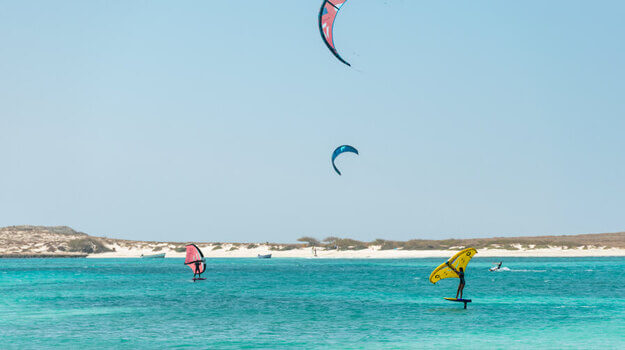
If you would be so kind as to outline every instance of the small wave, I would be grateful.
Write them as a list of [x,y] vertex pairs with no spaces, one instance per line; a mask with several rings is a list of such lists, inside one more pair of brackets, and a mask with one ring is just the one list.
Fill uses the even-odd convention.
[[518,270],[516,269],[512,270],[509,271],[513,272],[545,272],[548,270],[537,270],[521,269]]
[[506,271],[515,272],[545,272],[548,270],[541,270],[523,269],[511,269],[507,267],[502,267],[502,268],[494,270],[490,270],[489,268],[489,271],[494,272],[502,272]]

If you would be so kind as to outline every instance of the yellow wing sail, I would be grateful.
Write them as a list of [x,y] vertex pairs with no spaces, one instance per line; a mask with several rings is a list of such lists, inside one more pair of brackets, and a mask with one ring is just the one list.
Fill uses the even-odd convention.
[[[447,260],[457,271],[461,266],[465,272],[466,271],[466,267],[469,262],[473,256],[477,253],[476,249],[472,248],[467,248],[457,253],[448,260]],[[458,276],[453,270],[449,268],[445,262],[436,268],[431,274],[429,278],[430,282],[434,284],[439,281],[446,278],[458,278]]]

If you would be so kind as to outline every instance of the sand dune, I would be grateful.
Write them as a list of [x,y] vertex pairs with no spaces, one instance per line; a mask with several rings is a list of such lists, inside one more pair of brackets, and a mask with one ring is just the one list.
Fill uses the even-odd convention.
[[[347,239],[334,238],[330,243],[322,243],[316,247],[316,257],[310,244],[248,243],[196,243],[208,258],[244,258],[255,257],[259,254],[270,254],[277,258],[378,258],[382,259],[401,258],[446,257],[452,252],[470,246],[477,248],[481,257],[580,257],[603,256],[625,256],[625,233],[608,233],[604,234],[569,235],[565,236],[504,237],[472,239],[422,240],[412,240],[407,242],[378,240],[371,242],[363,242]],[[125,240],[92,236],[72,229],[66,226],[12,226],[0,228],[0,257],[73,257],[108,258],[135,258],[145,255],[165,253],[166,257],[179,258],[184,256],[186,242],[161,242]]]

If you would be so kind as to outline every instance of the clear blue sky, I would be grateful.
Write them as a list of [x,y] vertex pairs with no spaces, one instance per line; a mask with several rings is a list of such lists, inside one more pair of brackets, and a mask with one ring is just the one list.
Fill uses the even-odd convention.
[[[0,226],[20,224],[69,225],[85,232],[132,239],[191,241],[292,241],[301,235],[399,239],[603,232],[625,230],[625,1],[475,1],[349,0],[343,8],[335,26],[335,44],[353,69],[338,62],[322,43],[316,23],[320,0],[280,1],[0,1]],[[343,143],[358,147],[361,156],[345,155],[338,162],[344,176],[335,175],[329,162],[332,150]]]

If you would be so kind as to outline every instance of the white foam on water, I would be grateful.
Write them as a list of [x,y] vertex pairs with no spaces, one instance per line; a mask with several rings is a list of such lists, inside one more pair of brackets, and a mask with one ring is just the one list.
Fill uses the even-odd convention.
[[548,270],[536,270],[522,269],[516,270],[517,269],[513,270],[509,270],[512,272],[545,272]]

